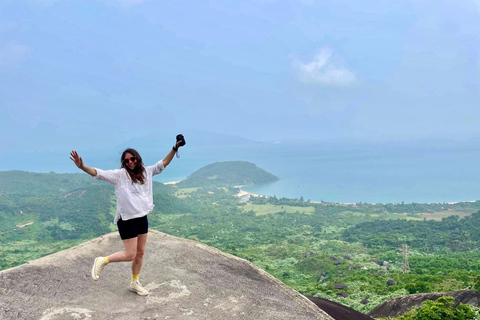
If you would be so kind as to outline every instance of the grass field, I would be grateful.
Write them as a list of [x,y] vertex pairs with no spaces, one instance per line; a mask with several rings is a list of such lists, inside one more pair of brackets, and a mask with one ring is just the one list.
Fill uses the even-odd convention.
[[360,216],[364,216],[367,215],[373,218],[378,218],[382,217],[386,219],[396,219],[417,220],[423,220],[423,217],[416,217],[408,216],[405,212],[404,214],[400,213],[387,213],[389,214],[383,213],[368,213],[356,212],[348,211],[344,211],[340,214],[349,215]]
[[175,192],[175,196],[179,198],[185,198],[189,196],[190,194],[191,193],[197,190],[199,188],[193,187],[195,188],[180,188]]
[[467,212],[452,210],[448,210],[444,211],[429,213],[424,213],[418,214],[423,218],[424,218],[428,220],[440,220],[443,218],[456,215],[462,218],[469,216],[474,212],[476,212],[476,210],[471,210],[471,212]]
[[242,207],[245,212],[249,211],[253,211],[257,215],[263,215],[272,214],[280,212],[294,213],[297,212],[310,215],[314,213],[315,210],[314,207],[301,207],[285,205],[280,205],[266,204],[260,205],[248,204]]

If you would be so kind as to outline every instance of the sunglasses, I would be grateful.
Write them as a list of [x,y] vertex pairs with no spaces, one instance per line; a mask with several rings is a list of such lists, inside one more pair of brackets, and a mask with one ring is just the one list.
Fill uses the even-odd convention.
[[134,156],[132,156],[132,157],[124,159],[123,162],[126,164],[130,162],[131,161],[132,163],[138,159]]

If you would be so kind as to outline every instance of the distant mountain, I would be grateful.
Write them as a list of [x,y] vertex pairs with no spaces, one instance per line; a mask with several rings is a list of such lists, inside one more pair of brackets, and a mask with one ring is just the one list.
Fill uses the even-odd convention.
[[248,185],[270,183],[279,180],[279,178],[258,167],[254,164],[246,161],[227,161],[223,162],[217,162],[206,166],[196,171],[185,180],[180,182],[177,186],[184,187],[218,186]]

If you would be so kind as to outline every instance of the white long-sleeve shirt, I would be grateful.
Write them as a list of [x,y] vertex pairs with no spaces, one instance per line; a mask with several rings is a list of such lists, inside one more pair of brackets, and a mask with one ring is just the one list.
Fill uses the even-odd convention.
[[138,183],[133,183],[128,173],[125,168],[110,170],[103,170],[95,168],[97,175],[92,178],[105,181],[114,184],[117,206],[116,215],[114,221],[116,225],[119,219],[126,220],[142,217],[152,212],[154,207],[153,200],[153,190],[152,177],[157,174],[161,173],[165,168],[162,159],[154,165],[145,167],[145,181],[143,185]]

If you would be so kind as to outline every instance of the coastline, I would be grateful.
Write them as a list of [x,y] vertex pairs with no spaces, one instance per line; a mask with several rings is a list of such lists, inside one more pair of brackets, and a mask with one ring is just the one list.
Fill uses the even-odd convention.
[[[241,198],[246,197],[260,197],[269,198],[269,196],[252,193],[249,192],[241,189],[241,188],[245,186],[232,186],[239,189],[240,191],[235,196]],[[357,203],[339,203],[335,202],[317,201],[311,201],[309,202],[313,204],[326,205],[340,206],[351,207],[357,207]],[[476,200],[473,200],[469,201],[464,201],[448,202],[426,203],[423,204],[427,204],[443,204],[442,203],[450,205],[454,205],[460,203],[472,203],[476,202]],[[382,204],[380,205],[385,205],[388,203],[382,203],[378,202],[376,203],[366,203],[366,204],[371,205]],[[404,203],[407,204],[412,204],[413,202],[411,203]],[[395,204],[401,204],[399,203],[392,203]]]
[[235,196],[240,198],[247,197],[261,197],[268,198],[268,196],[251,193],[241,189],[244,186],[233,186],[234,188],[238,188],[239,190],[239,191]]
[[[258,194],[252,193],[241,189],[246,185],[237,185],[232,187],[240,189],[239,191],[235,196],[239,198],[254,197],[269,198],[269,196]],[[309,201],[313,204],[327,205],[342,206],[346,206],[357,207],[357,203],[339,203],[335,202],[317,201]],[[473,203],[478,200],[472,200],[470,201],[463,201],[447,202],[443,202],[421,203],[424,204],[442,204],[442,203],[450,205],[454,205],[460,203]],[[170,181],[162,184],[166,185],[176,185],[181,181]],[[365,203],[371,205],[380,204],[384,205],[388,203],[375,202],[377,203]],[[410,203],[404,203],[407,204],[411,204],[415,202]],[[398,203],[392,203],[395,204],[400,204]]]
[[163,183],[165,185],[174,185],[180,182],[181,181],[171,181]]
[[[234,196],[241,198],[248,196],[249,197],[263,197],[268,198],[268,196],[251,193],[241,189],[244,186],[232,186],[239,189],[239,192]],[[175,185],[179,183],[181,181],[168,181],[170,182],[165,182],[162,184],[167,185]]]
[[[235,196],[240,198],[253,197],[269,198],[269,196],[252,193],[241,189],[241,188],[245,186],[243,185],[232,186],[239,189],[239,191]],[[355,207],[358,206],[354,203],[340,203],[326,202],[310,201],[310,203],[315,204],[325,205],[346,206],[351,206]]]

